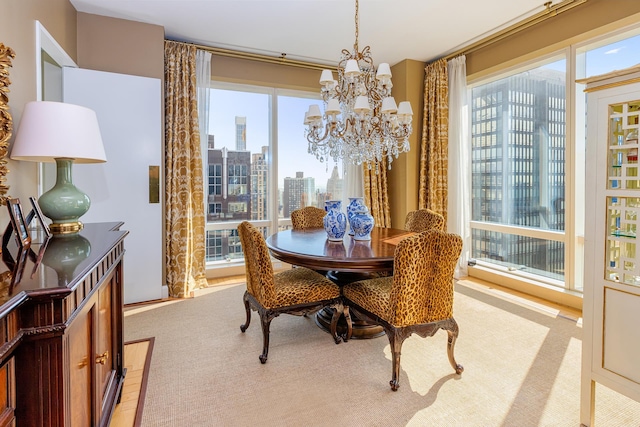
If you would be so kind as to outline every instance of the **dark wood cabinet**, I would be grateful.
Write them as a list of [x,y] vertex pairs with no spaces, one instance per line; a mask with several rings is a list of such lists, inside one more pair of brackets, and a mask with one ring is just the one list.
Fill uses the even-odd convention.
[[[9,287],[8,291],[0,293],[3,302],[0,311],[0,426],[107,426],[120,395],[125,373],[123,365],[123,272],[124,238],[128,232],[119,230],[121,223],[87,224],[77,236],[55,236],[44,244],[34,244],[23,265],[18,261],[12,264],[12,259],[21,260],[21,254],[3,257],[11,277],[8,284],[0,282],[0,287]],[[15,276],[22,278],[18,283],[14,281]],[[11,252],[11,247],[2,250]]]

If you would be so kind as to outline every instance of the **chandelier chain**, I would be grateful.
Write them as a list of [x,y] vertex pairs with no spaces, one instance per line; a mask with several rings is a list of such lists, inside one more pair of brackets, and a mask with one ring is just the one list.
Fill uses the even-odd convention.
[[412,132],[412,110],[409,102],[405,101],[397,106],[391,94],[392,86],[390,65],[382,62],[376,70],[368,45],[359,52],[358,44],[359,32],[359,1],[355,0],[355,40],[353,52],[343,48],[338,67],[338,79],[334,80],[333,72],[324,69],[320,78],[321,91],[324,107],[324,114],[318,105],[311,105],[305,116],[304,122],[307,127],[305,134],[309,144],[308,152],[316,156],[319,161],[324,162],[341,160],[358,165],[366,163],[370,170],[375,163],[386,159],[390,169],[392,160],[400,154],[410,150],[409,137]]

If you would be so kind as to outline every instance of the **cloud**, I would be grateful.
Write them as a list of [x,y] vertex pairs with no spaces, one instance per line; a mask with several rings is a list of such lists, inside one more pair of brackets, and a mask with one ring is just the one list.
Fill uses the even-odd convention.
[[615,48],[605,52],[605,55],[611,54],[615,54],[622,50],[624,48],[622,47],[618,48]]

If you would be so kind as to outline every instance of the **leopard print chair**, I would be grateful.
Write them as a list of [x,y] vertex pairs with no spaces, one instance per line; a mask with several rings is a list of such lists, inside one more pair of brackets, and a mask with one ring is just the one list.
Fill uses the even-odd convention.
[[323,209],[312,206],[308,206],[291,212],[292,229],[300,229],[324,227],[323,219],[327,212]]
[[246,278],[247,289],[243,297],[246,313],[246,323],[240,326],[241,332],[245,332],[249,326],[251,318],[251,309],[259,313],[262,326],[263,338],[263,350],[259,358],[263,365],[267,361],[269,342],[270,324],[273,319],[283,313],[301,316],[328,306],[334,309],[330,330],[337,345],[342,341],[336,330],[338,317],[346,311],[341,301],[340,290],[336,284],[320,274],[306,268],[300,267],[280,272],[274,274],[267,246],[264,237],[260,231],[248,222],[244,221],[238,227],[239,234],[245,258]]
[[435,212],[428,209],[420,209],[408,212],[405,221],[405,230],[415,232],[422,232],[433,229],[444,231],[445,222],[443,216]]
[[390,384],[392,390],[396,391],[399,386],[399,377],[401,348],[404,341],[414,332],[423,337],[433,336],[440,328],[448,332],[448,344],[447,348],[449,361],[457,374],[461,374],[464,368],[454,360],[454,348],[458,333],[458,326],[453,317],[453,299],[454,295],[453,278],[456,263],[461,253],[462,241],[458,235],[450,234],[437,230],[431,230],[408,237],[399,242],[396,248],[394,258],[394,276],[359,281],[343,285],[344,304],[365,318],[382,326],[389,340],[392,354],[392,377]]

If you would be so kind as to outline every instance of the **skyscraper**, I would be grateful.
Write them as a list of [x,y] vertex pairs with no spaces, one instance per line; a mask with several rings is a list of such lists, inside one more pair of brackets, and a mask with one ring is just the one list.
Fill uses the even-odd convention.
[[[339,166],[335,165],[332,172],[331,177],[327,180],[326,189],[326,194],[327,200],[342,200],[343,194],[343,179],[339,175],[338,167]],[[325,207],[323,202],[321,207]]]
[[283,206],[283,217],[289,218],[292,211],[307,206],[315,204],[313,198],[315,191],[315,179],[312,177],[304,177],[302,172],[296,172],[296,177],[294,178],[288,177],[284,179]]
[[236,134],[236,151],[246,151],[246,117],[235,116]]
[[[564,230],[565,144],[565,73],[553,70],[535,70],[478,87],[472,91],[472,220],[537,228]],[[507,266],[526,266],[537,270],[562,275],[564,268],[564,247],[562,243],[497,232],[474,229],[472,257],[503,261]]]
[[267,204],[268,166],[268,147],[263,145],[261,153],[252,153],[251,158],[251,220],[263,220],[267,219]]

